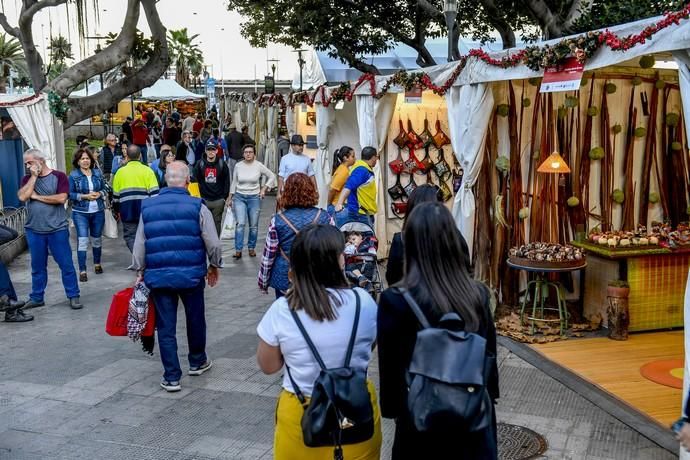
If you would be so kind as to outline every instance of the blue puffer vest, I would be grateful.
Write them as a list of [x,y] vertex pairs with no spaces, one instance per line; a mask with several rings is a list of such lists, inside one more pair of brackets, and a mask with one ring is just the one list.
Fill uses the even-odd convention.
[[[68,177],[70,188],[69,197],[71,201],[73,211],[82,212],[88,212],[90,200],[81,200],[79,195],[85,195],[89,193],[88,178],[80,169],[73,169]],[[104,180],[102,172],[98,169],[92,169],[91,179],[94,191],[99,192],[104,192]],[[98,210],[101,211],[104,209],[104,199],[101,197],[96,200],[98,205]]]
[[149,288],[160,289],[184,289],[195,288],[204,280],[207,270],[205,245],[201,236],[200,217],[201,199],[190,196],[186,189],[176,188],[164,188],[157,196],[142,201],[142,216],[146,240],[145,245],[146,254],[145,258],[146,268],[144,274],[144,281]]
[[[310,208],[292,208],[284,211],[284,216],[291,222],[293,226],[299,230],[312,223],[327,224],[331,221],[328,212],[315,207]],[[289,269],[289,263],[279,252],[272,267],[270,276],[269,285],[275,289],[285,292],[289,287],[288,273]],[[279,242],[279,246],[288,257],[296,234],[283,219],[276,215],[274,219]],[[320,210],[320,214],[316,222],[314,222],[319,212]]]

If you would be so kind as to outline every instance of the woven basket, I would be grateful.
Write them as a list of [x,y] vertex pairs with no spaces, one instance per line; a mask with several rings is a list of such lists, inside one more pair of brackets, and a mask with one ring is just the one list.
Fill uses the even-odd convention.
[[510,256],[509,260],[513,265],[529,268],[556,269],[572,268],[584,266],[585,262],[584,258],[579,260],[565,261],[558,262],[550,261],[538,261],[524,258],[514,257]]

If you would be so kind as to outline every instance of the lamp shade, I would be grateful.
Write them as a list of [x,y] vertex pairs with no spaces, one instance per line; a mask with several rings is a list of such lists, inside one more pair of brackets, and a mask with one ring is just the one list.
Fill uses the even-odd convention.
[[443,5],[443,12],[446,13],[457,13],[458,7],[457,2],[458,4],[457,0],[444,0]]
[[570,173],[571,171],[567,164],[558,152],[554,152],[538,167],[537,171],[541,173],[551,173],[555,174],[560,173]]

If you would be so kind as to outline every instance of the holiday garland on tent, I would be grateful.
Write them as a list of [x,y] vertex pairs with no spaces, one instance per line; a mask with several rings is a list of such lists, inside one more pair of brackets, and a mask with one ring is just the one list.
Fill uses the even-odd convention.
[[673,25],[677,25],[683,20],[690,18],[690,3],[684,8],[675,12],[669,12],[657,23],[647,27],[639,33],[621,37],[609,30],[588,32],[579,36],[566,38],[555,44],[538,46],[531,46],[498,59],[493,58],[483,49],[471,49],[468,55],[460,57],[454,70],[444,84],[440,86],[435,85],[427,74],[419,71],[411,72],[401,70],[392,75],[383,85],[381,91],[376,92],[376,77],[372,74],[363,74],[354,85],[349,82],[343,83],[326,96],[326,85],[321,85],[311,94],[307,91],[291,93],[288,98],[288,105],[303,104],[313,106],[318,94],[321,94],[320,103],[325,107],[340,101],[351,101],[358,88],[365,83],[369,84],[371,97],[382,98],[394,85],[409,90],[417,86],[441,96],[445,95],[461,73],[470,57],[474,57],[489,65],[506,69],[523,65],[535,71],[562,64],[567,57],[574,56],[582,65],[605,45],[613,51],[624,52],[653,38],[656,33]]

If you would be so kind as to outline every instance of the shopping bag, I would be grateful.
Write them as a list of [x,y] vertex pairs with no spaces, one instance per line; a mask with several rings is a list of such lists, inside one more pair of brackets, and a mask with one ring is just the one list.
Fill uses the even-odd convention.
[[234,239],[235,235],[235,229],[236,225],[233,211],[226,208],[225,215],[221,229],[220,240],[227,240]]
[[192,196],[200,198],[199,184],[196,182],[192,182],[188,185],[187,189],[191,196]]
[[114,217],[112,213],[111,209],[107,208],[105,210],[105,219],[103,231],[103,236],[109,238],[114,239],[118,238],[118,229],[117,222]]
[[[128,336],[128,327],[129,304],[135,288],[131,287],[120,291],[113,295],[111,305],[109,310],[105,329],[107,334],[113,336],[120,336],[124,337]],[[145,327],[141,334],[143,336],[153,336],[155,325],[155,311],[152,300],[149,300],[149,308],[147,318],[147,322]]]

